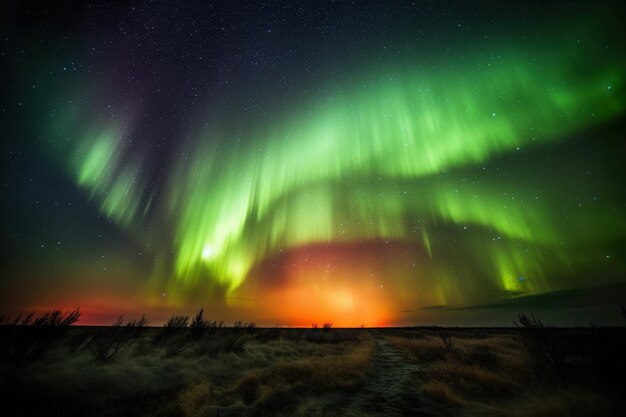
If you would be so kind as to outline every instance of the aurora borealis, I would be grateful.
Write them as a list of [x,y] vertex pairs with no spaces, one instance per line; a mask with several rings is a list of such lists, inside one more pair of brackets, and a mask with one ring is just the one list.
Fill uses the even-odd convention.
[[[3,270],[0,295],[7,312],[58,306],[81,306],[92,323],[106,322],[118,313],[163,315],[204,306],[213,316],[257,321],[262,324],[301,325],[326,321],[349,326],[463,322],[479,306],[505,303],[624,283],[626,268],[622,255],[626,236],[624,185],[624,131],[626,60],[620,26],[624,13],[617,3],[536,4],[526,7],[479,2],[462,6],[433,2],[380,5],[373,1],[355,5],[320,2],[281,2],[253,5],[200,2],[177,7],[167,3],[105,4],[88,3],[66,14],[60,6],[11,4],[3,50],[12,64],[3,70],[11,88],[2,108],[8,127],[3,146]],[[558,320],[582,320],[576,311],[591,306],[597,320],[613,307],[596,295],[566,310],[553,309]],[[500,311],[487,310],[469,323],[506,323],[509,318]]]

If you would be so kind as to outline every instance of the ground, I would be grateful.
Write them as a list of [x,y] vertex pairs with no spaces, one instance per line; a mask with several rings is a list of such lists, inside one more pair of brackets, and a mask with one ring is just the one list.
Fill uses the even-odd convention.
[[481,329],[419,328],[389,329],[267,329],[245,326],[230,328],[215,326],[198,332],[187,328],[155,328],[124,326],[105,328],[70,327],[41,337],[40,330],[2,325],[1,393],[3,402],[13,415],[80,416],[322,416],[601,416],[623,415],[626,408],[620,392],[625,382],[625,328],[556,329],[527,325],[519,328]]

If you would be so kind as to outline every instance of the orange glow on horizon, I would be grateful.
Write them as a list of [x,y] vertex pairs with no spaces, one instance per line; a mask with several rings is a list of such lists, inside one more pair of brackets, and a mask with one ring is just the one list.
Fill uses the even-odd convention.
[[[282,254],[257,268],[248,278],[243,287],[237,290],[231,306],[244,307],[256,310],[259,317],[284,325],[306,327],[316,324],[321,327],[325,323],[332,323],[333,327],[382,327],[391,325],[398,312],[398,304],[397,283],[392,279],[393,269],[384,267],[387,260],[398,263],[398,258],[392,259],[380,256],[380,248],[374,243],[367,247],[344,244],[316,245],[297,248]],[[261,303],[254,301],[248,303],[240,300],[263,300]],[[375,255],[378,262],[371,262]]]
[[[162,326],[172,314],[193,315],[202,307],[206,317],[231,325],[236,321],[255,322],[259,327],[278,326],[310,327],[314,323],[321,327],[325,323],[332,323],[333,327],[381,327],[397,325],[409,310],[413,319],[425,297],[432,298],[432,292],[425,283],[419,283],[420,288],[400,278],[406,275],[411,266],[420,263],[413,244],[400,242],[391,243],[374,241],[367,243],[322,243],[294,248],[267,258],[253,269],[242,286],[233,293],[219,295],[197,291],[187,294],[154,289],[152,283],[122,289],[115,282],[94,279],[68,289],[46,288],[37,302],[20,309],[4,312],[6,317],[33,312],[40,313],[53,309],[59,309],[64,312],[80,307],[81,316],[77,325],[92,326],[109,326],[122,316],[124,321],[138,319],[145,313],[151,326]],[[96,284],[102,282],[112,285],[106,288]],[[419,312],[420,318],[428,313]]]
[[307,286],[294,287],[276,290],[267,294],[268,305],[275,305],[273,313],[282,318],[291,326],[308,327],[315,323],[321,327],[324,323],[332,323],[333,327],[358,327],[362,325],[369,327],[385,326],[390,318],[389,309],[378,299],[372,296],[369,291],[355,290],[345,288],[337,289],[308,288]]

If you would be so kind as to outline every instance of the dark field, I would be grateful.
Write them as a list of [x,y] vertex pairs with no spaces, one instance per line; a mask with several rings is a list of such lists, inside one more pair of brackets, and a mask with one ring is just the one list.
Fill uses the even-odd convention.
[[235,327],[224,327],[218,323],[174,317],[166,328],[147,327],[143,320],[107,327],[76,327],[67,322],[1,326],[1,387],[3,408],[10,416],[405,416],[626,416],[624,389],[626,385],[626,333],[624,328],[553,328],[527,317],[521,317],[516,328],[387,328],[383,329],[287,328],[256,328],[253,324],[237,323]]

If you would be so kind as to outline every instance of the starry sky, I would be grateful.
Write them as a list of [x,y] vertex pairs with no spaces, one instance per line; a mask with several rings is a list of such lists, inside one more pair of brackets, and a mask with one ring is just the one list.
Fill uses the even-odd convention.
[[460,325],[508,325],[518,312],[534,312],[558,324],[621,323],[619,304],[626,304],[626,144],[626,37],[623,32],[624,8],[619,2],[576,2],[416,1],[129,2],[7,1],[2,6],[2,138],[0,314],[81,306],[83,324],[108,324],[121,314],[129,317],[146,312],[156,325],[173,313],[190,313],[202,307],[212,317],[225,320],[252,320],[261,325],[309,326],[313,322],[350,326],[437,324]]

